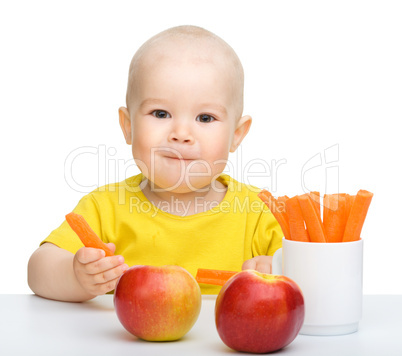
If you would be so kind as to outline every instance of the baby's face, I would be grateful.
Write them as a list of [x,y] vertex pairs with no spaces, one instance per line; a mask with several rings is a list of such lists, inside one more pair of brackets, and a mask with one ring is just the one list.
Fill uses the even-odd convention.
[[235,133],[240,118],[234,82],[233,74],[224,58],[203,53],[200,47],[168,44],[148,52],[140,62],[133,90],[133,97],[130,103],[131,139],[133,157],[144,175],[160,189],[182,193],[197,190],[207,186],[220,175],[224,168],[230,151],[234,151],[239,143]]

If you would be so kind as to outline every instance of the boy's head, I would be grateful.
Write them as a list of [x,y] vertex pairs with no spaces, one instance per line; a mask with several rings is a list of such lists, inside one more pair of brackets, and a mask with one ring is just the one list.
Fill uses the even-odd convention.
[[132,144],[133,157],[144,175],[159,188],[180,193],[197,190],[210,186],[224,169],[229,152],[234,152],[248,131],[251,121],[249,116],[242,117],[244,77],[241,63],[233,49],[219,37],[204,29],[192,26],[179,26],[162,32],[145,42],[135,54],[130,65],[127,93],[127,108],[119,108],[120,124],[128,144]]

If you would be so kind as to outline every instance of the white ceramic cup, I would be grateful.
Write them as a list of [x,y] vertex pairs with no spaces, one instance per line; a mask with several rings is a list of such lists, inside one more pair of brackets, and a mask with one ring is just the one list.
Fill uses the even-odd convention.
[[300,334],[311,335],[342,335],[356,332],[362,315],[363,240],[351,242],[333,243],[317,243],[292,241],[284,238],[282,248],[275,252],[272,264],[272,273],[285,275],[295,281],[303,292],[305,304],[305,319]]

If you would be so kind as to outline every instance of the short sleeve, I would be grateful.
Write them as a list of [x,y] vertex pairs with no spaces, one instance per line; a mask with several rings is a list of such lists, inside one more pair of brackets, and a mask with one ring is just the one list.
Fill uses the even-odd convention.
[[283,233],[279,224],[269,209],[265,208],[261,213],[253,238],[252,245],[252,251],[253,257],[257,256],[264,255],[272,256],[276,250],[282,247],[282,243]]
[[[44,243],[52,243],[75,254],[83,245],[79,238],[69,225],[65,219],[60,226],[51,232],[47,238],[41,242],[41,246]],[[99,214],[99,210],[96,202],[91,193],[82,198],[73,210],[76,213],[82,215],[97,235],[100,236],[101,231]]]

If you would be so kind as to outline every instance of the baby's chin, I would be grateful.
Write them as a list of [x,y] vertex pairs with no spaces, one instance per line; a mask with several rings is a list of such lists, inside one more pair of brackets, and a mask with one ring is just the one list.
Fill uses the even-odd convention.
[[169,177],[164,177],[164,179],[156,179],[153,181],[149,180],[150,186],[149,184],[150,189],[157,193],[160,192],[169,192],[173,194],[179,194],[200,193],[209,191],[211,187],[212,177],[182,177],[179,179],[169,179]]

